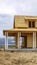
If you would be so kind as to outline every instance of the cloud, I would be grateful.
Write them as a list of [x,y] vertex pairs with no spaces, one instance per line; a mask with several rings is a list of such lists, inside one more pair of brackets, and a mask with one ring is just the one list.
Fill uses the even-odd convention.
[[0,13],[3,14],[8,14],[15,15],[20,14],[25,15],[29,14],[27,15],[37,15],[37,0],[0,0]]
[[37,15],[37,0],[22,0],[25,2],[20,2],[20,4],[16,6],[16,8],[17,14],[21,15],[19,14],[26,15]]
[[13,18],[12,20],[13,17],[9,15],[10,16],[6,15],[2,16],[4,15],[1,16],[0,14],[0,37],[3,36],[3,30],[6,29],[12,29],[13,27]]
[[2,0],[4,1],[0,0],[0,14],[9,14],[14,15],[16,12],[14,7],[12,6],[14,5],[10,5],[9,0]]
[[0,0],[0,37],[2,34],[2,30],[5,29],[13,28],[13,23],[14,19],[13,15],[36,15],[37,17],[37,0]]

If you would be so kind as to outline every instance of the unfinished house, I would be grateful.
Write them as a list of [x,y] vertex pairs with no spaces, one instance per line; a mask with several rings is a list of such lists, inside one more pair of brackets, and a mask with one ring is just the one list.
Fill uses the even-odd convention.
[[[14,49],[37,49],[37,16],[20,16],[20,15],[14,16],[14,26],[13,26],[13,29],[9,29],[9,30],[3,30],[3,34],[5,35],[5,49],[7,50],[8,49],[8,37],[15,37],[15,48]],[[20,36],[22,38],[22,42],[20,42]],[[13,48],[12,49],[13,49]]]

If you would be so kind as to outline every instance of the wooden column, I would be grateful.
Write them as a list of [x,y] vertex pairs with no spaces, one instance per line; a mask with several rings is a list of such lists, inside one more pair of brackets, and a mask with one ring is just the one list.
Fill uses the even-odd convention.
[[16,40],[15,38],[16,44],[16,48],[18,48],[18,42],[17,44],[18,40],[18,34],[16,34]]
[[33,32],[33,47],[35,50],[36,46],[36,32]]
[[21,49],[21,43],[22,45],[21,40],[21,32],[19,33],[20,37],[19,35],[20,39],[19,37],[20,41],[19,39],[19,45]]
[[24,37],[22,37],[22,48],[24,48],[25,47],[24,42]]
[[16,36],[16,48],[20,48],[20,33],[18,32]]
[[5,32],[5,50],[9,49],[8,48],[8,32]]

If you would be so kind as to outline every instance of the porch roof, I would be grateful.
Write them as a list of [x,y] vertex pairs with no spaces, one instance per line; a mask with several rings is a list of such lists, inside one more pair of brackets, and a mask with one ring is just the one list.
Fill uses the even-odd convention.
[[5,35],[5,32],[11,33],[15,34],[19,32],[27,33],[28,31],[28,33],[31,32],[29,33],[33,32],[37,32],[37,29],[32,29],[34,28],[30,29],[31,28],[27,29],[13,29],[3,30],[3,34]]

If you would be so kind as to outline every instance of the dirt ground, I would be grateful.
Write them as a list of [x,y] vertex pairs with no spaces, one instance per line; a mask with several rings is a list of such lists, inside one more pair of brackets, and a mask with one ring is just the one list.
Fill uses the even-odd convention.
[[20,52],[16,52],[4,51],[0,51],[0,65],[37,65],[37,52],[27,52],[29,51],[25,52],[27,51]]

